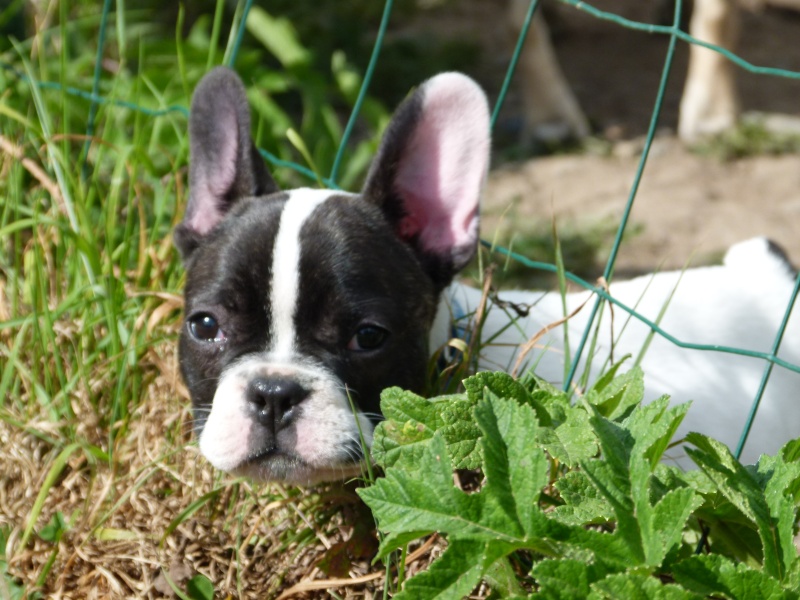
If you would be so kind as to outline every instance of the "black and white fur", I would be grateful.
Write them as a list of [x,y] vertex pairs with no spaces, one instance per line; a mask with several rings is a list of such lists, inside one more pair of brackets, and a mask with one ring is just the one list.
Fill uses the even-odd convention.
[[[261,479],[304,484],[356,474],[362,457],[361,436],[369,446],[375,423],[380,419],[379,392],[392,385],[423,392],[431,353],[443,346],[450,336],[453,306],[467,314],[475,310],[480,292],[452,281],[477,250],[479,201],[490,159],[489,112],[484,93],[471,79],[457,73],[440,74],[421,85],[396,111],[360,194],[314,189],[278,190],[251,141],[249,111],[242,82],[231,71],[219,67],[204,78],[194,94],[190,122],[191,157],[189,205],[174,237],[187,267],[185,322],[180,341],[180,365],[192,397],[200,450],[216,468]],[[674,289],[662,326],[683,340],[768,349],[793,281],[789,266],[760,239],[731,249],[724,266],[686,271],[676,289],[677,273],[665,273],[612,286],[612,294],[654,319]],[[686,425],[734,444],[761,373],[762,362],[712,353],[686,353],[656,338],[643,361],[649,398],[670,392],[679,401],[696,399]],[[488,339],[503,328],[503,337],[484,348],[483,368],[509,367],[520,342],[563,315],[560,296],[548,292],[513,292],[507,299],[534,306],[520,328],[507,328],[508,312],[492,304],[482,333]],[[800,429],[796,398],[800,377],[778,368],[761,409],[747,458],[776,448]],[[554,329],[534,361],[539,376],[556,381],[563,376],[563,333]],[[633,322],[620,334],[618,317],[614,334],[616,356],[641,350],[649,330]],[[601,366],[613,335],[606,318],[592,365]],[[798,358],[796,326],[787,334],[787,360]],[[587,310],[569,322],[570,335],[580,335]],[[583,301],[584,293],[567,297],[571,308]]]

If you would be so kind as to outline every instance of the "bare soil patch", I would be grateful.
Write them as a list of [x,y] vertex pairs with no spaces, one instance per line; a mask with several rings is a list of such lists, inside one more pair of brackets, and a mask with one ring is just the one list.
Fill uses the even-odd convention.
[[[657,139],[647,163],[628,226],[634,233],[624,241],[617,262],[617,274],[632,275],[656,269],[682,268],[690,258],[693,265],[717,261],[731,244],[756,236],[765,235],[782,245],[797,264],[800,259],[800,155],[758,156],[727,162],[693,154],[672,137]],[[498,227],[508,232],[555,218],[559,229],[590,230],[599,223],[619,222],[632,186],[639,159],[638,152],[633,151],[639,143],[617,143],[615,155],[606,157],[583,155],[546,157],[498,168],[491,174],[485,197],[483,232],[490,235]]]

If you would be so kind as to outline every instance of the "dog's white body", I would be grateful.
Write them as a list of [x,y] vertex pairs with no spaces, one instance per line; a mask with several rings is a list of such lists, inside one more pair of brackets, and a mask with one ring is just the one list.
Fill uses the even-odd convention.
[[[681,342],[738,348],[769,353],[793,289],[793,274],[789,265],[763,237],[736,244],[728,251],[723,265],[648,275],[610,285],[611,296],[649,320]],[[767,363],[762,359],[716,351],[681,348],[657,333],[648,344],[651,328],[619,307],[605,306],[597,319],[601,323],[592,357],[585,351],[575,378],[576,382],[588,367],[590,384],[614,360],[630,355],[622,370],[627,369],[644,352],[641,363],[645,376],[645,399],[649,401],[668,393],[674,402],[694,401],[678,433],[700,431],[736,448]],[[481,349],[480,369],[513,370],[519,349],[527,340],[565,316],[564,302],[558,292],[507,291],[497,294],[501,301],[531,308],[526,316],[518,317],[513,308],[490,301],[481,337],[492,342]],[[746,463],[755,462],[761,453],[775,453],[786,441],[800,435],[800,374],[776,365],[771,376],[741,459]],[[557,326],[543,335],[523,363],[541,378],[558,386],[565,380],[565,326],[568,330],[570,351],[574,353],[585,330],[595,299],[590,292],[575,292],[566,295],[567,315],[584,305],[564,326]],[[482,291],[456,283],[450,288],[442,318],[433,334],[432,347],[438,347],[451,335],[446,322],[451,315],[473,315],[480,303]],[[790,321],[778,356],[793,364],[800,363],[800,321],[795,317]],[[669,452],[669,457],[685,468],[693,465],[679,445]]]

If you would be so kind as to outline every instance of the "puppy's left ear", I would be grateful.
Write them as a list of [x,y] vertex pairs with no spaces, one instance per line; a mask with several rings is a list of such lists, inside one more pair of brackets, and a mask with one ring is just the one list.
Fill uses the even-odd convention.
[[490,128],[488,103],[482,89],[470,78],[459,73],[443,73],[426,81],[397,109],[386,131],[377,156],[371,167],[362,195],[380,207],[399,237],[411,246],[436,284],[443,287],[469,262],[477,248],[479,202],[487,174],[490,152]]
[[224,67],[217,67],[204,76],[193,95],[189,121],[189,131],[191,156],[189,177],[190,195],[184,219],[175,231],[175,242],[185,260],[200,243],[205,236],[216,227],[235,203],[242,198],[264,195],[278,190],[251,138],[250,131],[250,113],[244,86],[238,76],[231,70]]

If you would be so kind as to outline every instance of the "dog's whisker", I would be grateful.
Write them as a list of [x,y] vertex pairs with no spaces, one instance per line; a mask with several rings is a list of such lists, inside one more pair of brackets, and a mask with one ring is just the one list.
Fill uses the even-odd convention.
[[361,412],[362,415],[370,419],[383,420],[384,416],[380,413],[374,412]]

